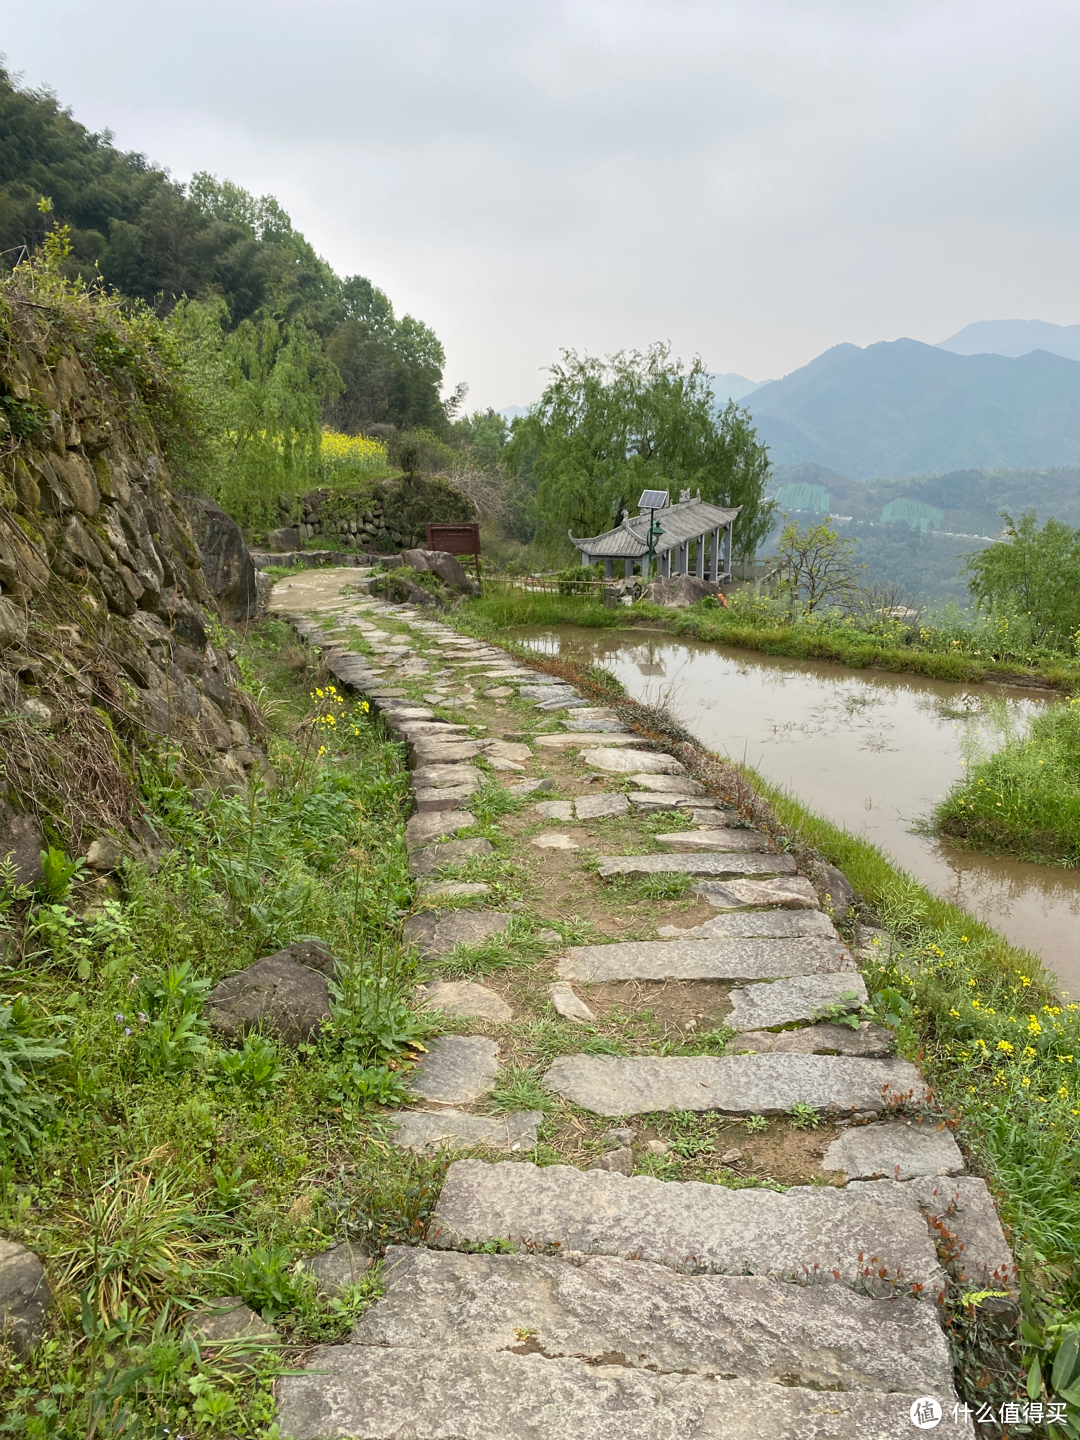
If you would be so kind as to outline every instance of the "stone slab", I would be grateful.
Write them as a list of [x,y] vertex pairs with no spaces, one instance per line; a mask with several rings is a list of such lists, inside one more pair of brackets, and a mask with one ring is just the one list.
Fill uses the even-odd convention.
[[436,1149],[460,1149],[482,1146],[506,1152],[535,1150],[537,1142],[537,1127],[543,1118],[542,1112],[519,1112],[495,1117],[469,1114],[450,1109],[441,1111],[411,1111],[399,1112],[390,1118],[395,1125],[392,1141],[396,1146],[414,1151],[428,1151]]
[[[549,1359],[537,1354],[452,1352],[438,1347],[401,1349],[389,1357],[384,1347],[323,1345],[310,1352],[307,1371],[284,1373],[279,1381],[278,1427],[295,1440],[386,1440],[392,1436],[420,1440],[796,1440],[911,1440],[913,1395],[857,1391],[838,1393],[692,1375],[656,1374],[619,1365],[590,1365],[575,1358]],[[973,1434],[969,1420],[949,1432],[965,1440]]]
[[560,1016],[588,1024],[595,1024],[596,1018],[592,1011],[566,981],[552,983],[549,987],[549,994],[553,1007]]
[[703,938],[805,938],[814,936],[835,940],[839,938],[833,922],[823,912],[811,910],[779,911],[735,912],[716,916],[696,927],[685,929],[674,926],[659,927],[658,936],[682,939]]
[[409,874],[414,878],[432,874],[444,866],[461,864],[471,858],[488,856],[494,853],[494,848],[485,837],[473,837],[465,840],[451,841],[422,848],[411,853],[409,857]]
[[917,1124],[913,1122],[886,1122],[849,1128],[830,1143],[820,1164],[823,1170],[841,1172],[850,1180],[886,1178],[904,1182],[917,1176],[942,1176],[962,1173],[965,1167],[964,1160],[952,1132],[942,1124]]
[[479,786],[483,780],[482,773],[474,766],[465,764],[453,765],[428,765],[416,767],[411,773],[410,782],[415,789],[431,787],[442,788],[452,788],[468,784]]
[[275,1330],[237,1296],[214,1299],[204,1309],[194,1312],[188,1322],[191,1330],[203,1346],[215,1346],[241,1341],[249,1343],[274,1344],[279,1338]]
[[790,909],[816,909],[819,903],[816,891],[809,880],[795,875],[788,875],[781,878],[761,880],[745,879],[732,879],[725,881],[706,880],[691,887],[693,893],[701,895],[714,908],[725,911],[732,911],[749,907],[774,906]]
[[536,708],[542,712],[553,712],[571,710],[586,706],[588,701],[572,693],[570,695],[556,699],[538,702]]
[[[561,749],[582,746],[581,734],[572,732],[557,732],[559,733],[537,735],[534,739],[535,745],[542,748]],[[641,746],[644,742],[641,736],[628,733],[616,733],[604,733],[603,744],[605,748],[616,746]]]
[[455,810],[460,806],[466,805],[479,787],[478,782],[459,785],[440,787],[422,787],[415,790],[415,800],[417,812],[422,814]]
[[409,742],[410,753],[414,769],[429,765],[444,765],[455,764],[471,760],[479,753],[479,747],[473,742],[442,742],[424,737],[419,737]]
[[471,981],[434,981],[420,987],[421,1009],[442,1011],[446,1015],[484,1018],[505,1023],[513,1018],[512,1010],[501,997],[487,987]]
[[676,1270],[770,1275],[777,1279],[831,1277],[838,1270],[840,1282],[852,1288],[865,1288],[867,1263],[872,1257],[893,1276],[902,1268],[904,1289],[918,1283],[936,1291],[942,1278],[933,1244],[921,1217],[897,1209],[888,1224],[882,1225],[880,1206],[826,1198],[816,1205],[766,1189],[734,1189],[698,1182],[664,1182],[651,1177],[516,1162],[462,1160],[450,1166],[427,1235],[433,1248],[456,1249],[502,1240],[514,1249],[556,1253],[563,1256],[603,1254],[669,1265]]
[[616,718],[606,719],[588,715],[579,710],[576,714],[567,716],[563,722],[569,731],[579,733],[621,733],[622,723]]
[[686,775],[661,775],[643,771],[627,775],[630,782],[649,792],[660,792],[666,795],[680,794],[686,796],[699,796],[704,794],[704,785]]
[[755,1054],[724,1056],[615,1057],[578,1054],[556,1058],[548,1069],[543,1082],[547,1088],[596,1115],[617,1116],[672,1111],[718,1111],[730,1114],[785,1114],[798,1102],[831,1112],[879,1111],[910,1098],[921,1104],[930,1095],[913,1064],[896,1059],[859,1059],[842,1056]]
[[436,959],[451,952],[459,945],[479,945],[507,929],[515,918],[512,914],[485,910],[458,909],[445,911],[422,911],[408,918],[403,927],[404,943],[414,945],[426,959]]
[[384,1294],[354,1327],[352,1343],[396,1348],[422,1346],[478,1352],[513,1351],[525,1329],[535,1349],[548,1358],[574,1356],[596,1364],[616,1360],[660,1373],[734,1374],[759,1383],[952,1395],[952,1368],[947,1341],[931,1307],[906,1298],[884,1303],[835,1285],[795,1285],[763,1276],[685,1275],[659,1264],[599,1255],[573,1262],[549,1256],[514,1254],[479,1255],[392,1246],[386,1251]]
[[626,796],[618,793],[605,793],[596,795],[579,796],[573,801],[576,817],[580,821],[586,821],[624,816],[629,812],[630,806]]
[[687,850],[697,850],[719,852],[759,853],[767,850],[769,843],[768,838],[763,833],[753,830],[731,828],[688,830],[658,834],[655,838],[658,843]]
[[523,797],[538,791],[549,791],[555,788],[555,781],[550,778],[521,781],[506,787],[508,793],[516,797]]
[[548,685],[533,683],[519,686],[519,696],[524,699],[543,700],[550,700],[554,698],[578,698],[577,693],[572,687],[554,682]]
[[470,812],[462,810],[446,810],[413,815],[406,824],[405,831],[406,849],[412,850],[418,849],[472,826],[476,823],[475,818]]
[[525,773],[525,766],[521,763],[496,755],[489,755],[484,757],[491,770],[502,772],[512,772],[521,774]]
[[560,978],[594,983],[621,980],[755,980],[842,972],[853,980],[857,974],[854,960],[840,942],[813,937],[805,939],[770,939],[766,938],[644,941],[572,947],[558,962]]
[[471,882],[438,881],[434,882],[425,882],[419,886],[417,893],[419,897],[427,898],[450,897],[460,897],[471,898],[485,896],[491,892],[492,886],[482,882]]
[[769,984],[756,984],[732,990],[730,994],[731,1010],[724,1022],[739,1031],[754,1030],[800,1022],[808,1023],[820,1017],[823,1009],[835,1003],[844,1005],[850,1012],[868,1003],[868,994],[861,974],[842,973],[804,975],[777,980]]
[[580,848],[576,842],[570,835],[557,832],[548,832],[532,838],[530,843],[535,847],[540,849],[563,850],[576,850]]
[[685,768],[675,757],[656,752],[624,750],[599,747],[580,750],[580,758],[591,767],[611,773],[629,774],[637,771],[662,775],[681,775]]
[[[955,1176],[951,1177],[919,1177],[906,1182],[888,1180],[854,1181],[841,1189],[829,1189],[829,1194],[860,1207],[869,1202],[896,1211],[920,1212],[933,1224],[936,1235],[954,1253],[948,1268],[969,1288],[1017,1289],[1016,1266],[986,1183],[981,1177]],[[822,1187],[792,1187],[787,1194],[806,1203],[817,1200]]]
[[485,758],[494,756],[520,763],[525,762],[532,758],[533,753],[531,748],[528,744],[500,739],[479,742]]
[[574,818],[574,805],[572,801],[547,801],[536,804],[533,808],[546,819],[564,822],[571,822]]
[[301,1269],[315,1276],[319,1292],[324,1296],[331,1298],[340,1296],[353,1286],[360,1284],[372,1262],[370,1257],[362,1253],[359,1247],[349,1240],[345,1240],[301,1262]]
[[742,854],[731,852],[709,852],[700,854],[677,855],[673,854],[633,856],[600,856],[598,872],[600,879],[623,875],[683,874],[700,878],[732,877],[759,877],[795,874],[796,862],[793,856],[786,854]]
[[630,792],[627,797],[634,809],[647,813],[689,808],[716,807],[714,811],[716,818],[712,823],[717,826],[723,825],[723,817],[726,813],[720,806],[720,801],[706,797],[691,796],[683,793],[661,791],[662,792]]
[[447,1035],[430,1040],[427,1054],[405,1081],[409,1090],[426,1100],[448,1104],[468,1103],[479,1098],[492,1088],[498,1068],[498,1043],[485,1036]]
[[833,1054],[864,1058],[885,1058],[895,1053],[896,1045],[895,1036],[883,1027],[864,1020],[857,1030],[841,1025],[822,1023],[779,1032],[753,1031],[738,1034],[725,1044],[725,1053],[796,1054]]

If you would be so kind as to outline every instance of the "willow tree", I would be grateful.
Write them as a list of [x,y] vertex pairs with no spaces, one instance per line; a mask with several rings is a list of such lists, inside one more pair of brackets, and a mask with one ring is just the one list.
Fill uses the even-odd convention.
[[708,373],[699,357],[686,369],[665,344],[655,344],[645,352],[624,351],[604,359],[564,351],[540,399],[527,416],[515,423],[513,437],[502,455],[508,469],[530,474],[535,485],[537,527],[542,539],[564,541],[568,528],[581,537],[600,533],[617,523],[624,508],[634,512],[642,489],[690,490],[712,504],[743,507],[733,535],[738,556],[752,556],[769,531],[772,506],[762,495],[770,471],[766,447],[757,438],[749,413],[730,402],[718,412]]

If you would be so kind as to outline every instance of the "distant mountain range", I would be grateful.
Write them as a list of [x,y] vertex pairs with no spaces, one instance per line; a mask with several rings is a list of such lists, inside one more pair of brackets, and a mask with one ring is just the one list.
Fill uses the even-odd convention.
[[978,321],[965,327],[950,338],[939,343],[937,348],[963,355],[991,353],[1014,358],[1039,350],[1080,361],[1080,325],[1060,325],[1039,320]]
[[[1080,361],[1038,349],[1014,358],[992,353],[964,353],[907,339],[861,347],[839,344],[788,376],[755,389],[748,407],[775,465],[812,462],[854,479],[937,473],[966,469],[1047,468],[1080,463]],[[981,327],[972,325],[944,345],[974,343],[963,338]],[[1040,322],[984,322],[998,328]],[[1046,327],[1067,335],[1074,327]]]

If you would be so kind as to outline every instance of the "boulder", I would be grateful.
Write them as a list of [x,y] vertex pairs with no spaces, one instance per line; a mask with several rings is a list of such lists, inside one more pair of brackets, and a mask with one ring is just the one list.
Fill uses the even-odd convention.
[[301,545],[301,537],[298,529],[294,527],[284,527],[270,531],[267,537],[267,544],[271,552],[286,552],[299,550]]
[[236,521],[211,500],[200,497],[195,503],[192,519],[207,585],[218,602],[224,619],[231,622],[251,620],[259,613],[260,599],[254,563],[239,526]]
[[28,815],[18,814],[7,802],[0,801],[0,860],[8,859],[13,867],[15,882],[21,885],[35,886],[41,883],[43,876],[41,856],[45,845],[43,832],[34,818]]
[[646,587],[642,599],[667,608],[682,608],[695,604],[707,596],[717,596],[720,592],[720,587],[714,583],[689,575],[684,574],[669,578],[661,578],[654,581]]
[[824,899],[824,908],[833,915],[835,920],[842,921],[856,905],[856,892],[847,877],[836,866],[820,863],[815,868],[813,878]]
[[52,1296],[41,1261],[35,1253],[16,1242],[0,1239],[0,1336],[19,1353],[27,1354],[39,1345],[43,1336],[45,1319],[52,1303]]
[[471,589],[471,582],[461,563],[448,552],[412,548],[401,552],[401,562],[418,571],[428,571],[436,575],[447,584],[460,589]]
[[262,959],[219,983],[210,994],[203,1012],[216,1032],[231,1038],[238,1038],[252,1029],[260,1028],[275,1035],[286,1044],[295,1045],[308,1040],[330,1016],[327,982],[325,976],[292,958],[286,951]]
[[108,873],[118,869],[124,857],[124,850],[121,844],[115,837],[105,835],[97,838],[90,844],[85,858],[88,868],[100,873]]
[[327,946],[317,939],[311,939],[295,942],[288,947],[263,959],[290,960],[322,974],[329,978],[334,977],[337,962],[335,956]]

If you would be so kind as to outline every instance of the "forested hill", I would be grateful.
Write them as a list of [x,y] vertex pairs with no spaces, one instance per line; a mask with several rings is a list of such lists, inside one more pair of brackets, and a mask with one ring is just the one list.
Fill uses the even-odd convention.
[[966,469],[1047,468],[1080,462],[1080,362],[1038,351],[1014,359],[992,354],[961,355],[908,339],[860,347],[848,344],[836,346],[792,374],[761,387],[746,402],[774,464],[817,463],[855,479],[945,472]]
[[396,317],[389,298],[363,276],[339,278],[317,254],[273,197],[254,198],[240,187],[204,174],[182,186],[141,154],[119,151],[108,133],[89,133],[49,92],[23,89],[0,67],[0,250],[6,269],[40,245],[52,224],[69,224],[72,244],[69,271],[90,278],[97,272],[110,287],[166,312],[183,297],[224,300],[228,327],[271,315],[280,323],[312,332],[344,382],[327,418],[351,431],[376,423],[444,430],[448,419],[440,398],[445,357],[435,333],[411,316]]

